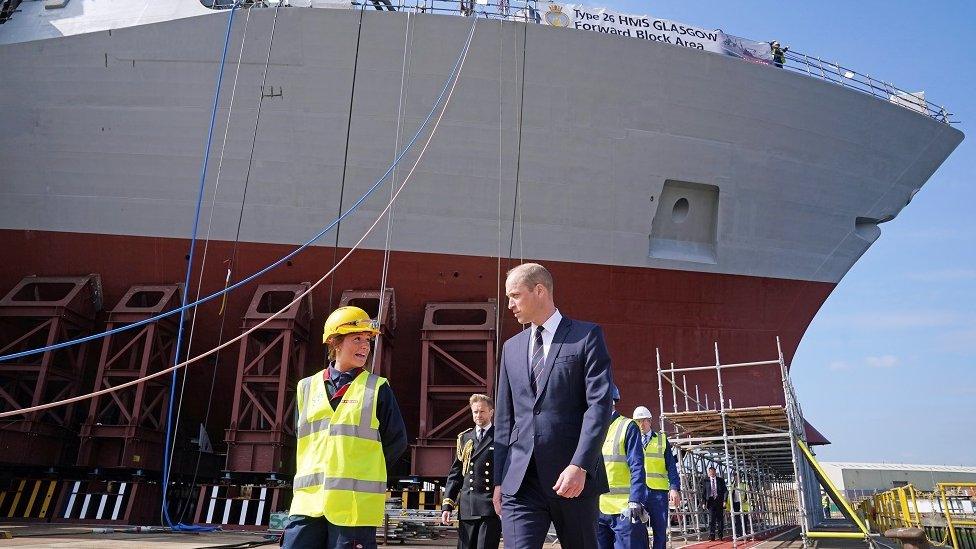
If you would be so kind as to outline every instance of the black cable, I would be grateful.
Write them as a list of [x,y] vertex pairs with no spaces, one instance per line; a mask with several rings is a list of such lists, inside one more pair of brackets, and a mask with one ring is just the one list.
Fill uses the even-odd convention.
[[[356,82],[358,71],[358,61],[362,30],[363,15],[365,7],[365,0],[360,9],[358,30],[354,56],[354,62],[349,105],[349,115],[347,121],[347,127],[344,152],[344,159],[341,178],[339,204],[338,208],[341,213],[342,207],[349,155],[351,130],[351,124],[353,112]],[[332,267],[334,268],[337,261],[337,251],[339,242],[341,226],[341,221],[337,224],[333,254]],[[330,277],[328,308],[330,312],[334,309],[334,285],[336,276]]]
[[519,199],[520,177],[521,152],[523,119],[525,84],[525,69],[527,45],[527,32],[528,24],[524,24],[523,37],[523,52],[522,59],[520,91],[518,118],[517,154],[516,163],[515,186],[515,195],[513,203],[513,215],[509,254],[509,265],[511,265],[514,243],[515,222]]
[[[513,208],[512,225],[508,258],[508,268],[511,268],[513,250],[514,246],[514,237],[516,216],[519,200],[521,153],[525,84],[527,43],[527,34],[528,24],[524,22],[523,33],[523,44],[520,91],[518,119],[517,156],[516,160],[515,189],[515,196],[513,202]],[[499,332],[503,331],[505,323],[504,320],[507,315],[501,315],[501,320],[499,324]],[[500,368],[496,366],[495,381],[496,388],[500,377]],[[499,367],[501,363],[501,354],[496,351],[496,360]],[[496,307],[502,307],[502,303],[497,303]],[[502,297],[507,297],[504,293]]]
[[201,549],[245,549],[280,543],[278,534],[262,540],[258,540],[252,541],[229,544],[206,546],[202,547]]

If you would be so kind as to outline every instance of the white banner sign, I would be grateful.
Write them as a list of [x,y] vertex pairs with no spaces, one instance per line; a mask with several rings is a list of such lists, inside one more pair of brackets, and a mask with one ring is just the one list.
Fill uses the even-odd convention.
[[602,8],[596,9],[577,4],[564,4],[551,3],[539,7],[545,10],[540,13],[540,22],[551,26],[564,27],[642,39],[729,55],[757,62],[769,63],[773,60],[769,43],[759,42],[728,35],[719,30],[707,30],[664,19],[660,19],[644,15],[633,15],[618,13]]

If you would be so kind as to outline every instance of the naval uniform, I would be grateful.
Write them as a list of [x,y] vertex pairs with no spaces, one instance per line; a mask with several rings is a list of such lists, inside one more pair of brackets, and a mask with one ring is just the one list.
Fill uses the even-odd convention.
[[445,499],[441,508],[446,511],[457,511],[459,520],[458,541],[458,549],[498,549],[501,531],[501,523],[492,503],[494,471],[492,462],[494,461],[494,427],[490,426],[482,432],[479,440],[479,428],[470,429],[461,433],[458,437],[456,456],[446,482]]

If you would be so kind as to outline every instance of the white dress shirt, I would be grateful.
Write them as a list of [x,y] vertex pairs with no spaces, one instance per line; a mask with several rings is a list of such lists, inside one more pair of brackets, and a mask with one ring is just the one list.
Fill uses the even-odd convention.
[[[483,427],[475,426],[475,433],[476,439],[480,442],[484,437],[487,433],[487,431],[491,429],[492,425],[490,422],[487,426]],[[480,428],[482,436],[478,438],[478,431]]]
[[[543,329],[542,333],[543,345],[543,356],[547,358],[556,331],[563,317],[557,308],[553,313],[542,325]],[[534,353],[535,339],[535,332],[537,325],[531,324],[530,342],[528,356],[530,363]]]

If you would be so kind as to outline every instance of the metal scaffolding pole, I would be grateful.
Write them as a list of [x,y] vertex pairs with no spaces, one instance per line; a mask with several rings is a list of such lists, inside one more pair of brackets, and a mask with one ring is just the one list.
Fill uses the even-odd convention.
[[[795,438],[790,438],[790,444],[792,464],[796,481],[797,512],[799,519],[804,547],[807,543],[807,535],[809,528],[806,506],[807,501],[804,495],[805,490],[803,477],[801,473],[801,468],[798,463],[798,450]],[[785,403],[790,432],[797,435],[797,429],[793,420],[794,413],[799,413],[783,357],[780,341],[777,336],[776,343],[780,364],[782,381],[784,389]]]
[[[677,459],[684,503],[676,512],[678,519],[675,526],[668,529],[672,538],[701,539],[707,527],[707,516],[700,497],[700,481],[709,466],[715,466],[735,481],[730,484],[729,500],[738,499],[739,511],[733,505],[728,514],[732,546],[737,548],[742,542],[758,539],[784,527],[799,526],[805,534],[809,529],[810,504],[806,483],[810,476],[800,462],[796,441],[804,438],[802,413],[789,377],[778,338],[776,360],[722,364],[718,344],[714,344],[715,363],[708,366],[677,367],[673,362],[668,368],[662,365],[660,350],[656,353],[661,431],[667,433]],[[742,407],[733,403],[744,400],[730,392],[730,376],[745,368],[768,368],[780,376],[784,393],[783,405]],[[714,375],[717,399],[710,398],[708,385],[702,383],[700,375]],[[672,401],[668,404],[665,383],[670,384]],[[688,372],[697,372],[699,377],[689,381]],[[695,387],[691,393],[689,383]]]

